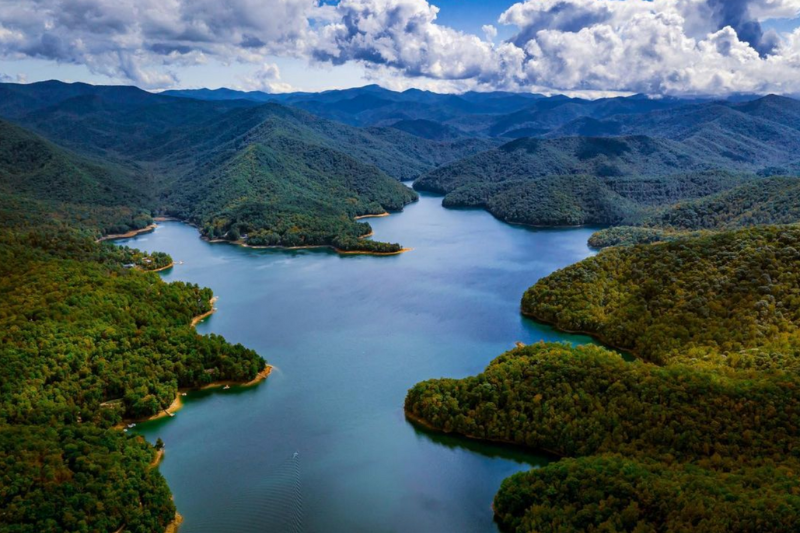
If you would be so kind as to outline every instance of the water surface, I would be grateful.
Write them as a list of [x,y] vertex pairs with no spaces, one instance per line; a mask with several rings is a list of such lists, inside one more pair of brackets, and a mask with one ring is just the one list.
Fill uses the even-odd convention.
[[523,291],[541,277],[592,254],[586,243],[592,229],[536,230],[503,224],[482,210],[443,210],[440,198],[426,196],[400,214],[369,220],[378,240],[398,242],[415,250],[395,257],[341,256],[327,250],[258,250],[203,242],[194,228],[177,222],[161,223],[153,233],[118,242],[144,249],[166,251],[180,264],[162,274],[165,280],[184,280],[211,287],[219,298],[217,313],[197,327],[199,333],[217,333],[259,351],[276,369],[259,387],[190,393],[177,416],[137,426],[150,442],[162,437],[167,452],[161,468],[172,490],[178,510],[186,519],[180,533],[289,531],[330,532],[495,532],[490,503],[502,480],[513,473],[545,464],[549,458],[516,449],[423,432],[404,420],[402,407],[406,390],[421,380],[446,376],[458,378],[479,373],[496,356],[513,347],[515,341],[563,340],[589,343],[587,337],[563,334],[520,316],[519,305]]

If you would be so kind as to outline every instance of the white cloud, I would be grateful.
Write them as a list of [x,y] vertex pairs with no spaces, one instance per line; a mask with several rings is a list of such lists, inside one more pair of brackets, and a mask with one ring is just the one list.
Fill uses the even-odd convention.
[[146,87],[162,87],[176,83],[175,75],[166,67],[202,64],[209,55],[227,61],[259,63],[268,54],[301,55],[316,0],[229,0],[222,2],[215,0],[23,0],[0,8],[0,55],[11,58],[30,57],[85,65],[93,72],[127,79]]
[[369,77],[392,87],[418,86],[440,90],[493,89],[594,93],[637,92],[680,94],[742,92],[800,92],[800,32],[780,36],[762,29],[759,22],[771,18],[794,18],[800,11],[800,0],[525,0],[509,7],[496,22],[516,27],[516,34],[506,42],[496,43],[497,29],[488,20],[480,37],[438,23],[438,8],[426,0],[342,0],[336,4],[319,5],[319,0],[38,0],[20,0],[0,9],[0,58],[39,58],[88,66],[91,71],[152,88],[178,85],[181,68],[214,60],[223,63],[244,63],[258,66],[251,75],[240,78],[241,87],[278,92],[292,89],[267,58],[292,57],[333,65],[352,63],[363,65]]
[[293,87],[289,84],[281,81],[280,70],[276,64],[265,63],[260,67],[247,76],[241,76],[238,78],[240,82],[236,88],[247,91],[261,91],[269,93],[283,93],[293,91]]
[[487,41],[493,42],[497,36],[497,28],[492,25],[482,25],[482,31],[483,31]]

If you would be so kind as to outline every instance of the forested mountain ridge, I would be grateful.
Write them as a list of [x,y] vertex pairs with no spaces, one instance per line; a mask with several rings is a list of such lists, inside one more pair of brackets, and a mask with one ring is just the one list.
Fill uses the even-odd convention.
[[[415,188],[444,194],[444,206],[483,206],[500,219],[519,223],[561,225],[567,222],[606,224],[637,223],[641,211],[652,212],[650,208],[716,194],[759,176],[796,175],[799,170],[796,154],[800,149],[800,102],[785,97],[768,96],[745,102],[706,102],[659,106],[655,104],[641,107],[634,113],[614,115],[603,120],[583,117],[535,137],[525,137],[432,170],[415,181]],[[556,190],[571,198],[580,198],[586,182],[573,180],[572,185],[562,183],[563,176],[578,174],[601,181],[604,185],[603,195],[615,193],[640,206],[633,209],[624,208],[628,216],[598,211],[588,217],[579,200],[570,216],[551,211],[549,206],[561,202],[554,195]],[[701,194],[681,194],[680,186],[669,186],[695,173],[729,174],[730,178]],[[530,188],[553,190],[543,203],[526,201]],[[762,220],[768,223],[783,223],[787,217]],[[672,193],[664,196],[659,192],[671,189]],[[532,187],[525,182],[542,182]],[[789,208],[793,213],[798,206],[792,204]],[[551,108],[565,110],[563,104]],[[743,217],[742,225],[750,224]]]
[[797,355],[800,351],[800,316],[795,294],[800,286],[800,254],[800,226],[762,226],[657,244],[612,248],[542,279],[525,293],[521,307],[525,314],[565,329],[596,335],[612,345],[631,350],[646,360],[657,363],[706,361],[718,365],[740,368],[800,370]]
[[353,217],[399,209],[417,197],[394,180],[413,178],[436,166],[493,146],[493,141],[468,138],[433,141],[390,128],[363,129],[336,123],[284,105],[237,100],[205,101],[151,94],[131,87],[105,87],[49,82],[41,84],[0,86],[11,98],[1,109],[19,123],[119,170],[118,175],[145,176],[148,181],[142,189],[154,199],[147,207],[156,212],[177,216],[196,224],[207,237],[240,241],[245,234],[249,244],[296,246],[330,245],[345,251],[397,252],[402,246],[359,239],[372,231],[367,223],[355,224]]
[[622,244],[631,244],[674,240],[688,233],[702,231],[715,231],[767,224],[791,224],[800,221],[800,177],[773,177],[768,178],[743,180],[742,184],[726,191],[691,200],[679,202],[662,208],[640,211],[640,217],[631,217],[626,221],[637,226],[623,226],[601,230],[590,238],[590,244],[597,248]]
[[70,152],[22,128],[0,119],[0,186],[9,194],[20,194],[37,199],[72,203],[79,202],[109,206],[146,206],[153,203],[152,186],[143,173],[136,173],[103,161],[93,160]]
[[145,227],[152,222],[151,210],[156,204],[154,187],[150,176],[142,171],[96,158],[79,155],[58,146],[33,133],[0,119],[0,224],[4,227],[24,227],[45,222],[49,224],[59,221],[67,227],[79,226],[98,235],[120,233]]
[[[651,207],[709,195],[734,187],[755,176],[714,169],[713,161],[696,156],[693,151],[679,143],[642,136],[615,138],[600,138],[518,139],[496,149],[474,155],[455,163],[443,166],[419,178],[414,184],[415,189],[445,194],[443,205],[450,207],[484,207],[499,219],[511,222],[538,225],[617,224],[632,221]],[[609,207],[593,207],[586,202],[604,204]]]

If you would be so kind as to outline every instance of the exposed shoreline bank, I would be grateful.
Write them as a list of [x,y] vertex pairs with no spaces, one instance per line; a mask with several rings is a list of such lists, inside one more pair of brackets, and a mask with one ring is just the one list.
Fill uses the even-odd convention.
[[206,312],[196,316],[192,318],[190,325],[191,327],[195,327],[199,323],[216,312],[217,310],[213,305],[218,301],[218,297],[214,296],[209,301],[211,308],[210,310]]
[[174,267],[174,261],[169,264],[163,267],[162,267],[155,269],[149,270],[145,270],[145,272],[160,272]]
[[157,228],[157,224],[153,223],[144,228],[136,230],[132,230],[126,233],[122,234],[112,234],[101,237],[95,241],[97,242],[101,242],[120,239],[130,238],[140,234],[152,232]]
[[372,214],[362,215],[354,217],[354,220],[358,220],[372,218],[378,218],[390,216],[390,212],[383,212],[385,213],[376,214]]

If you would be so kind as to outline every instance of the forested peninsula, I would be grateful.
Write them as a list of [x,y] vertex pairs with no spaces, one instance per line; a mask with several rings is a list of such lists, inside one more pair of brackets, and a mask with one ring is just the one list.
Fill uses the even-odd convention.
[[566,330],[584,332],[636,354],[637,362],[626,362],[616,353],[597,346],[540,343],[513,350],[495,359],[481,375],[462,379],[439,379],[422,382],[409,391],[404,405],[409,418],[437,430],[544,450],[566,457],[542,468],[512,476],[502,484],[494,502],[496,518],[504,529],[519,532],[550,531],[696,531],[717,532],[788,531],[800,528],[800,488],[796,474],[800,465],[800,402],[798,373],[800,266],[800,228],[793,226],[765,226],[678,239],[669,243],[612,248],[540,280],[522,298],[523,313]]
[[257,353],[213,335],[198,335],[191,326],[192,318],[209,310],[212,291],[191,284],[163,282],[158,275],[132,267],[144,257],[171,262],[167,254],[148,254],[95,241],[85,232],[63,227],[41,227],[0,231],[0,343],[3,347],[0,382],[0,529],[11,532],[163,531],[176,514],[165,479],[151,465],[157,451],[142,439],[112,428],[123,420],[147,418],[163,410],[175,400],[179,388],[200,387],[219,380],[250,382],[266,364]]

